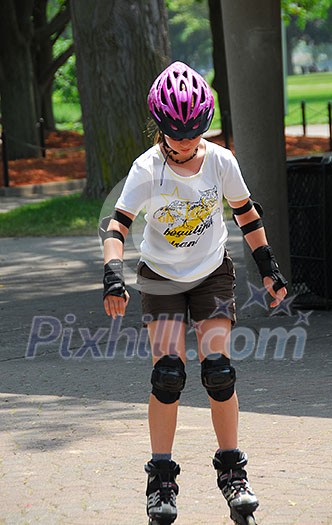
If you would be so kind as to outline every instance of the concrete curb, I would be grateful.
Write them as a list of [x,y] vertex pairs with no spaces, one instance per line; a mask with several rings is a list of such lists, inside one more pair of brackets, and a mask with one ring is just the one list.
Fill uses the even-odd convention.
[[40,195],[50,196],[58,194],[62,192],[73,191],[80,191],[84,190],[86,183],[86,178],[83,179],[79,179],[55,182],[51,182],[40,184],[36,184],[26,185],[11,187],[6,187],[0,188],[0,197],[29,197],[33,196]]

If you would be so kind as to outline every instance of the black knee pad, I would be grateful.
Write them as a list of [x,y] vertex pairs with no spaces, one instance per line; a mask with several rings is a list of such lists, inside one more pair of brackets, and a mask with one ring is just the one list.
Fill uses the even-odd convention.
[[203,386],[207,389],[208,395],[216,401],[225,401],[231,398],[234,392],[235,388],[236,375],[235,370],[230,364],[230,359],[219,353],[215,354],[211,354],[206,357],[201,364],[201,378]]
[[166,404],[170,404],[175,402],[179,399],[181,391],[182,391],[185,385],[186,378],[185,367],[183,361],[175,355],[168,355],[161,358],[155,365],[152,372],[151,381],[153,387],[152,392],[159,401]]

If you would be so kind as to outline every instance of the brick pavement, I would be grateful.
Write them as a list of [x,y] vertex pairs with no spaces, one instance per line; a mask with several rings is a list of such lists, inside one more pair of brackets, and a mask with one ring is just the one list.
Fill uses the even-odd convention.
[[[124,336],[120,342],[112,359],[105,359],[109,321],[102,312],[100,298],[101,258],[97,241],[91,238],[2,239],[0,246],[0,297],[1,319],[0,346],[0,409],[1,429],[0,452],[0,525],[40,524],[45,525],[140,525],[146,523],[144,490],[146,481],[143,465],[149,457],[149,444],[146,419],[150,372],[150,359],[136,356],[125,358]],[[255,349],[245,358],[236,362],[240,403],[240,446],[249,453],[250,480],[262,503],[256,515],[259,525],[328,525],[332,523],[332,511],[329,499],[332,478],[331,449],[332,436],[331,411],[332,312],[311,313],[309,326],[302,323],[307,335],[305,350],[301,359],[293,359],[293,344],[290,339],[283,359],[275,359],[272,340],[262,360]],[[230,524],[227,507],[217,488],[211,460],[216,447],[205,393],[200,385],[198,361],[192,353],[187,365],[188,381],[183,395],[173,456],[181,465],[178,525]],[[38,347],[35,359],[24,359],[33,316],[47,316],[61,331],[55,343]],[[240,319],[239,326],[244,326],[257,338],[262,330],[282,326],[289,331],[299,322],[296,314],[292,316]],[[101,340],[99,357],[93,359],[88,354],[79,360],[76,356],[83,347],[79,327],[89,328],[91,335],[105,327],[105,336]],[[245,296],[244,276],[240,240],[232,230],[231,249],[238,266],[238,294],[241,301]],[[134,290],[122,328],[140,330],[139,299],[138,292]],[[191,333],[188,337],[188,348],[195,349]],[[63,327],[72,340],[65,345]],[[59,355],[62,340],[62,355],[68,349],[67,360]],[[127,250],[127,257],[135,259],[135,252]],[[22,271],[17,272],[17,260]]]

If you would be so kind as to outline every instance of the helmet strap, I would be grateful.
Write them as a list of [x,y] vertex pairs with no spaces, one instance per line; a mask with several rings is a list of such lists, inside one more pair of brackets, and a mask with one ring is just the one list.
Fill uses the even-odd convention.
[[165,166],[167,162],[168,158],[169,158],[174,162],[178,164],[183,164],[193,159],[197,154],[198,150],[198,145],[195,149],[194,153],[187,159],[180,161],[182,160],[173,159],[172,154],[177,155],[180,153],[176,151],[169,147],[169,146],[166,141],[165,136],[163,132],[160,132],[161,136],[161,141],[162,145],[165,150],[166,154],[163,164],[160,183],[160,186],[162,186],[164,178],[164,174]]
[[162,143],[162,144],[167,154],[167,158],[170,154],[178,155],[178,152],[174,150],[167,144],[164,133],[162,132],[161,131]]

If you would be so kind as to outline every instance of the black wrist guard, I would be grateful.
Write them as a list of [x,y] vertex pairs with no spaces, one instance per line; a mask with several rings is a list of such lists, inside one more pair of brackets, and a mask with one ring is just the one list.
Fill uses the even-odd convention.
[[111,259],[108,263],[104,265],[104,276],[103,280],[104,288],[103,298],[105,299],[106,295],[111,295],[121,297],[125,297],[125,286],[123,274],[123,261],[116,259]]
[[279,267],[272,250],[270,246],[266,245],[258,248],[252,253],[252,255],[257,265],[262,278],[266,277],[270,277],[276,282],[272,285],[275,292],[287,285],[287,281],[280,272]]

